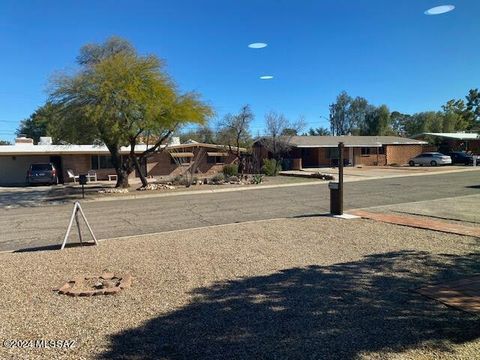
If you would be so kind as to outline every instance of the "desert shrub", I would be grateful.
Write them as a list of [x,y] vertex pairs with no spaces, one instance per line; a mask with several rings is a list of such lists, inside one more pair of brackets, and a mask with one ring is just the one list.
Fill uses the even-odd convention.
[[263,162],[262,170],[265,175],[270,176],[277,176],[280,171],[282,170],[281,163],[276,161],[275,159],[264,159]]
[[254,174],[252,177],[252,184],[258,184],[262,183],[263,179],[263,174]]
[[175,185],[179,185],[182,179],[182,176],[178,175],[176,176],[172,179],[172,183]]
[[216,173],[211,179],[212,183],[217,184],[223,182],[225,179],[225,177],[223,173]]
[[234,164],[225,164],[223,168],[223,174],[226,176],[224,177],[237,176],[238,174],[238,165]]
[[187,178],[187,177],[179,175],[175,176],[172,182],[174,185],[178,185],[189,186],[190,184]]

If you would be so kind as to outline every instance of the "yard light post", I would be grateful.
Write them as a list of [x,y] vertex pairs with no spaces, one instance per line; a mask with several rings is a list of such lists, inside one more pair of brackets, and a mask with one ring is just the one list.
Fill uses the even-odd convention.
[[337,215],[343,215],[343,181],[344,159],[344,144],[343,142],[339,142],[338,146],[339,158],[339,176],[338,197],[338,210],[339,214]]
[[343,215],[343,176],[344,158],[343,154],[344,150],[344,143],[340,142],[338,145],[338,182],[329,182],[330,196],[330,211],[331,215]]

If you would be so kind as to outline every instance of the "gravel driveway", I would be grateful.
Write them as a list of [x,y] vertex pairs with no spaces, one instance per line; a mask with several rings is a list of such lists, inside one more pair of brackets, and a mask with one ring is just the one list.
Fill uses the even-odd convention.
[[[480,247],[477,239],[360,220],[347,221],[323,217],[311,217],[237,224],[133,237],[128,239],[102,242],[98,247],[73,248],[62,251],[0,254],[2,269],[0,273],[0,339],[56,339],[77,341],[74,349],[24,349],[0,347],[0,358],[137,359],[387,359],[426,359],[437,358],[474,359],[480,352],[480,317],[447,307],[412,291],[428,283],[465,276],[480,271]],[[130,271],[134,277],[132,287],[114,296],[72,298],[54,293],[51,289],[80,274],[100,274],[105,270],[120,272]]]

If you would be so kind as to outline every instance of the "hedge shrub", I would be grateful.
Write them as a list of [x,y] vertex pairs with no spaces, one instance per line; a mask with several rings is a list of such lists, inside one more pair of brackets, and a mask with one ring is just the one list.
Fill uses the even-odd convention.
[[227,178],[231,176],[237,176],[238,174],[238,165],[234,164],[225,164],[223,168],[223,173],[225,176]]
[[280,171],[282,170],[281,163],[276,161],[275,159],[264,159],[263,162],[262,170],[265,175],[270,176],[277,176]]

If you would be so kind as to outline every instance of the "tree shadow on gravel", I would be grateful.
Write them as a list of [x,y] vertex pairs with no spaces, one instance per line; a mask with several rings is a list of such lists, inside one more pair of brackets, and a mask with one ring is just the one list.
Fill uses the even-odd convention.
[[366,352],[400,352],[414,347],[427,346],[448,352],[450,343],[464,343],[480,337],[480,317],[448,307],[419,295],[414,290],[427,284],[467,276],[480,271],[480,254],[476,253],[460,256],[444,254],[434,255],[424,252],[402,251],[367,256],[359,261],[323,266],[314,265],[304,268],[290,268],[273,274],[217,283],[210,287],[193,290],[194,299],[185,307],[146,322],[144,326],[112,335],[110,350],[100,356],[106,359],[308,359],[353,359]]

